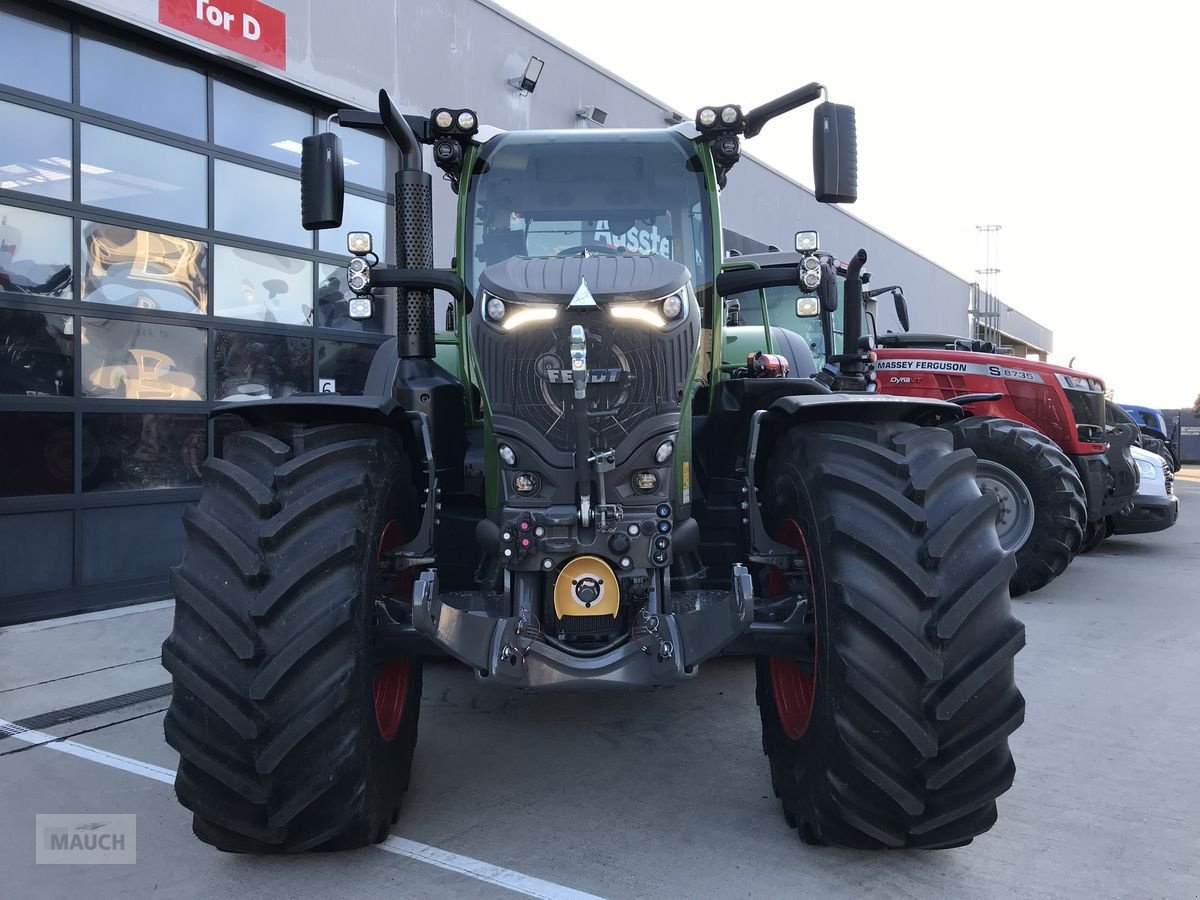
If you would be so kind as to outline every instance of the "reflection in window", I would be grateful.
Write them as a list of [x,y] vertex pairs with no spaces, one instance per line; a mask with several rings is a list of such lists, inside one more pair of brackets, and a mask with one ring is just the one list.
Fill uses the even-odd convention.
[[0,412],[0,432],[4,437],[0,442],[0,497],[72,493],[74,488],[74,441],[73,414],[68,412]]
[[81,361],[83,396],[148,400],[206,400],[206,329],[170,326],[127,320],[82,318]]
[[343,395],[359,395],[363,394],[371,362],[377,350],[377,345],[354,342],[319,341],[319,392],[324,393],[335,393]]
[[0,100],[0,189],[16,191],[67,201],[72,200],[72,153],[71,120]]
[[82,105],[199,139],[207,138],[206,117],[207,102],[204,76],[199,72],[82,35],[79,42],[80,66],[80,101]]
[[82,487],[85,492],[107,490],[132,490],[182,487],[200,484],[200,467],[207,454],[207,417],[202,415],[119,413],[84,413],[82,418],[84,471]]
[[386,157],[386,143],[382,137],[354,129],[343,129],[334,122],[332,129],[342,140],[345,165],[345,178],[348,183],[353,183],[380,190],[387,190],[388,175]]
[[387,240],[386,231],[387,207],[384,203],[350,194],[345,194],[343,225],[338,229],[324,229],[318,232],[320,249],[327,252],[341,254],[347,254],[347,235],[352,231],[366,231],[371,233],[376,252],[384,257]]
[[312,340],[308,338],[294,338],[236,331],[218,331],[215,336],[214,359],[216,386],[215,400],[240,401],[312,392]]
[[0,308],[0,394],[32,396],[70,396],[73,392],[73,317],[36,311]]
[[346,285],[346,268],[322,263],[319,268],[320,281],[316,292],[320,326],[363,332],[381,333],[383,329],[383,307],[384,299],[377,291],[374,297],[374,314],[370,319],[364,320],[351,319],[348,314],[348,304],[354,295]]
[[47,296],[70,297],[72,293],[70,260],[71,218],[0,204],[0,291]]
[[148,140],[87,124],[81,124],[81,160],[82,202],[135,215],[180,222],[203,227],[207,222],[207,169],[205,156]]
[[313,323],[312,262],[245,249],[217,246],[214,252],[214,314],[257,321],[307,325]]
[[312,248],[312,235],[302,228],[300,221],[300,188],[298,180],[217,159],[214,170],[215,188],[214,194],[215,230],[246,235],[257,239]]
[[281,104],[214,80],[213,89],[214,141],[218,144],[295,167],[300,163],[301,139],[313,132],[313,119],[311,113]]
[[67,101],[71,100],[71,78],[70,35],[65,22],[30,10],[23,10],[20,16],[0,11],[0,83]]
[[207,312],[207,243],[111,224],[86,222],[82,222],[82,300],[145,309],[192,313]]

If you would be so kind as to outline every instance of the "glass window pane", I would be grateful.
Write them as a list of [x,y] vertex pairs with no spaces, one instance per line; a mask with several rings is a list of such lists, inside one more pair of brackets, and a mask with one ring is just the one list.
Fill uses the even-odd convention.
[[300,217],[300,189],[298,180],[217,159],[215,163],[215,229],[263,240],[312,248],[312,234],[302,229]]
[[208,244],[203,242],[110,224],[82,222],[82,300],[139,308],[191,313],[206,313],[208,308],[207,264]]
[[296,338],[236,331],[218,331],[215,336],[214,359],[216,383],[216,400],[240,401],[312,392],[312,363],[313,341],[308,338]]
[[207,333],[205,329],[112,319],[82,318],[81,349],[82,392],[84,396],[124,399],[163,400],[206,400],[206,351]]
[[346,181],[379,190],[388,190],[391,174],[388,170],[386,155],[386,143],[382,137],[361,130],[342,128],[335,124],[331,128],[342,138]]
[[23,10],[19,16],[0,10],[0,83],[67,101],[71,100],[70,35],[63,21],[32,10]]
[[306,325],[313,324],[312,262],[256,251],[218,246],[214,250],[214,315],[270,322]]
[[363,320],[352,320],[348,314],[348,302],[354,296],[346,284],[346,268],[322,263],[319,268],[320,282],[318,286],[317,299],[320,326],[363,332],[378,333],[383,332],[383,304],[388,301],[377,290],[374,294],[374,313],[371,319]]
[[361,395],[364,390],[370,365],[377,349],[377,345],[352,342],[330,341],[319,341],[318,354],[318,390],[322,393],[335,393],[343,395]]
[[80,101],[82,105],[198,139],[207,138],[206,116],[207,102],[204,77],[201,73],[180,65],[170,63],[90,37],[80,36]]
[[329,253],[347,254],[346,236],[352,231],[369,231],[373,237],[373,246],[382,258],[388,256],[386,251],[387,243],[386,221],[389,208],[382,202],[346,193],[344,206],[343,225],[338,229],[323,229],[318,232],[320,249]]
[[67,201],[72,199],[72,154],[71,121],[66,118],[0,100],[0,188]]
[[73,414],[68,412],[0,412],[0,433],[5,436],[0,442],[0,497],[72,493],[74,477],[74,443]]
[[147,489],[182,487],[200,484],[200,467],[207,454],[207,417],[202,414],[85,413],[82,418],[84,471],[83,491]]
[[73,392],[73,317],[27,310],[0,308],[0,394],[31,396],[70,396]]
[[0,291],[47,296],[72,297],[71,260],[70,248],[72,225],[71,218],[0,204]]
[[207,169],[205,156],[148,140],[87,124],[81,124],[81,156],[82,202],[135,215],[155,218],[203,227],[207,221]]
[[313,123],[312,113],[275,102],[218,81],[213,81],[214,141],[219,144],[296,167],[300,164],[301,139],[312,133]]

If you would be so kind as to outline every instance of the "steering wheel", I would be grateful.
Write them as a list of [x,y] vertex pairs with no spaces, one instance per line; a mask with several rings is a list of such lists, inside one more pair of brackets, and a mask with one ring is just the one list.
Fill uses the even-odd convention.
[[555,254],[555,258],[562,258],[578,256],[585,252],[598,255],[617,256],[623,256],[628,255],[625,248],[620,248],[607,245],[577,245],[562,250]]

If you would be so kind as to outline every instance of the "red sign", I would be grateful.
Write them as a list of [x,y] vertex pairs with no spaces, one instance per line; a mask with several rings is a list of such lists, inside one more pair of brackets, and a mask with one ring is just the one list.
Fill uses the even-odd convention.
[[159,0],[159,22],[201,39],[281,69],[286,69],[286,17],[283,12],[256,0]]

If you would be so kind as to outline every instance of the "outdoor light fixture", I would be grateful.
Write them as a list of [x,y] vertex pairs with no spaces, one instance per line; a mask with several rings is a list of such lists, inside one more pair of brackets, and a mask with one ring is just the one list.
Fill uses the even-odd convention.
[[532,93],[536,87],[544,66],[544,61],[536,56],[531,56],[522,76],[515,78],[509,79],[508,83],[524,95]]
[[795,251],[803,253],[814,252],[819,250],[819,233],[815,231],[800,231],[795,233]]
[[697,112],[695,121],[699,130],[708,132],[717,131],[730,131],[737,132],[741,131],[744,125],[744,117],[740,106],[732,104],[713,107],[703,107]]
[[368,232],[350,232],[347,236],[347,244],[348,252],[357,257],[361,256],[365,256],[372,253],[372,235]]
[[589,124],[593,124],[601,127],[605,125],[608,113],[601,108],[594,106],[587,106],[577,110],[577,118]]
[[353,292],[358,295],[368,294],[371,288],[372,275],[371,268],[365,259],[360,256],[355,256],[347,266],[348,280],[348,285]]
[[348,304],[348,314],[351,319],[356,320],[370,319],[373,314],[373,304],[370,296],[358,296],[351,299]]

